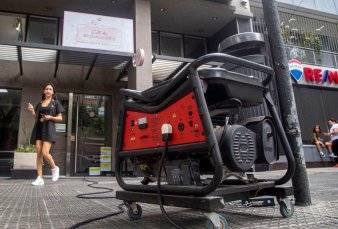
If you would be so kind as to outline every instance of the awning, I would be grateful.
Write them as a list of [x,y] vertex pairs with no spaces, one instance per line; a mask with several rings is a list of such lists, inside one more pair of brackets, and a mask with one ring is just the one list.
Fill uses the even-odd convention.
[[[2,42],[0,44],[0,60],[16,61],[19,63],[20,75],[23,75],[23,61],[54,63],[55,65],[54,77],[57,77],[58,68],[60,64],[89,66],[89,68],[85,78],[88,80],[94,67],[98,67],[118,69],[120,70],[120,74],[116,77],[116,81],[127,81],[128,71],[132,64],[133,53],[106,51],[102,50],[79,48],[35,43],[19,42]],[[153,55],[152,62],[152,72],[154,83],[173,78],[187,67],[194,59],[178,57],[174,57],[161,55]],[[201,66],[201,68],[206,68],[212,66],[219,66],[221,63],[210,63],[210,65]]]
[[24,70],[22,64],[23,61],[54,63],[55,65],[54,77],[57,77],[57,73],[59,64],[77,65],[88,66],[89,68],[85,78],[88,79],[94,67],[113,68],[122,70],[132,61],[133,53],[107,51],[101,50],[80,48],[52,45],[34,43],[20,42],[0,42],[0,60],[18,61],[21,75],[23,75]]

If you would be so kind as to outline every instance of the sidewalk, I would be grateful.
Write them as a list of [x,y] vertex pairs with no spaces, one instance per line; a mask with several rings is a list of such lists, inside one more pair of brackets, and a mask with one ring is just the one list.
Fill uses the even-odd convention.
[[[87,187],[88,182],[84,182],[81,178],[62,178],[54,184],[50,179],[45,179],[45,185],[40,187],[33,187],[30,180],[13,180],[0,176],[0,228],[67,228],[81,221],[119,211],[117,207],[122,201],[114,199],[79,199],[74,196],[83,193],[88,193],[104,191]],[[308,207],[301,207],[295,206],[295,213],[291,219],[285,219],[280,215],[278,203],[273,207],[240,207],[238,202],[227,203],[226,207],[218,212],[226,218],[230,228],[338,228],[338,168],[317,168],[308,170],[312,200],[313,204]],[[173,228],[162,216],[158,205],[145,204],[141,203],[143,213],[141,218],[136,221],[130,221],[126,212],[121,214],[88,224],[80,228],[116,228],[120,229],[137,228]],[[165,206],[166,211],[177,223],[185,228],[206,228],[207,219],[201,212],[192,210]],[[120,191],[114,177],[87,178],[99,182],[98,186],[112,188]],[[274,176],[282,175],[281,171],[273,171],[269,175]],[[133,178],[129,179],[139,182]],[[110,196],[116,194],[106,194]]]

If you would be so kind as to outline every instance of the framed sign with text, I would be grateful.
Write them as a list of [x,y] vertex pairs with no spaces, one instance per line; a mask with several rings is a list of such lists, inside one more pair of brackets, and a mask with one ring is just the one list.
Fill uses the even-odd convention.
[[66,11],[64,13],[64,19],[63,34],[62,45],[66,46],[82,48],[89,48],[103,50],[125,52],[134,52],[133,37],[133,20],[129,19],[120,18],[89,14]]

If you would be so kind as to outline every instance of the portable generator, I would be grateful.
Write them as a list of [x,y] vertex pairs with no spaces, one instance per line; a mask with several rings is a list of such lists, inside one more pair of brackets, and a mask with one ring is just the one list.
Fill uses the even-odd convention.
[[[276,196],[280,206],[281,214],[285,217],[292,217],[294,208],[288,196],[293,195],[292,187],[279,186],[290,180],[295,170],[295,161],[268,87],[274,76],[274,70],[269,67],[226,54],[216,53],[203,56],[192,62],[174,78],[160,83],[142,92],[128,89],[121,89],[123,98],[119,121],[115,171],[118,184],[125,190],[116,192],[117,198],[123,200],[128,208],[128,214],[131,219],[139,219],[142,214],[142,207],[135,202],[142,202],[168,205],[203,210],[209,219],[208,227],[226,228],[226,220],[214,212],[224,207],[224,202],[266,195]],[[272,164],[279,158],[278,141],[284,150],[287,159],[288,167],[284,176],[276,180],[256,179],[252,173],[256,164]],[[244,108],[256,106],[265,103],[269,110],[269,116],[262,116],[243,118],[240,111]],[[134,165],[136,175],[144,178],[139,184],[129,183],[122,177],[123,165],[127,160]],[[225,63],[229,63],[258,71],[264,74],[263,79],[230,71],[225,68]],[[208,63],[218,63],[217,67],[205,68]]]

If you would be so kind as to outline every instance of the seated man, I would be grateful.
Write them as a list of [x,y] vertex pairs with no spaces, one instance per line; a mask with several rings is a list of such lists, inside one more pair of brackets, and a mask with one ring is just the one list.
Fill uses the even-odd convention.
[[330,126],[331,127],[329,132],[328,133],[324,133],[325,136],[329,136],[331,140],[331,141],[326,144],[329,150],[330,155],[333,154],[332,158],[337,158],[338,152],[338,125],[335,119],[331,118],[328,121],[328,123]]

